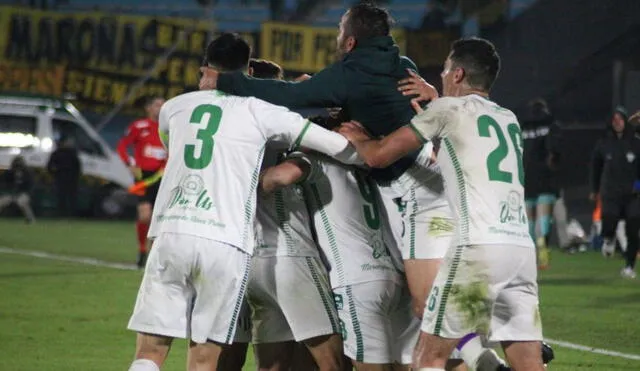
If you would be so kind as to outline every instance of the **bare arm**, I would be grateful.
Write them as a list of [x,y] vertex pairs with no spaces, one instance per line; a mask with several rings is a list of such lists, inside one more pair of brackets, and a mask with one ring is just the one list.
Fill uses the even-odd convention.
[[406,126],[398,129],[389,135],[380,140],[371,139],[357,123],[344,123],[339,132],[347,137],[355,148],[359,155],[365,162],[368,166],[376,168],[384,168],[392,164],[399,159],[418,149],[423,145],[423,141],[420,135],[410,126]]
[[306,178],[310,171],[310,164],[300,159],[295,158],[287,160],[275,166],[270,167],[263,171],[260,176],[260,187],[261,191],[268,194],[285,187],[302,181]]

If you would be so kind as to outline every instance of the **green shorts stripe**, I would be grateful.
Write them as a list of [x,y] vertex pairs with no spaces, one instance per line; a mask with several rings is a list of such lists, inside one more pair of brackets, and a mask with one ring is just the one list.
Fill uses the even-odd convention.
[[245,272],[241,284],[240,292],[238,293],[238,297],[234,308],[233,315],[226,339],[226,343],[230,343],[234,336],[235,332],[243,301],[244,301],[249,276],[250,268],[250,263],[251,257],[247,254],[243,254],[245,259]]
[[320,281],[320,274],[317,270],[314,263],[314,258],[309,257],[305,257],[305,260],[312,276],[312,278],[317,289],[328,317],[331,323],[332,329],[335,333],[340,333],[340,326],[338,317],[335,309],[335,305],[332,297],[328,296],[333,294],[326,291]]
[[346,291],[347,299],[349,303],[349,313],[350,315],[354,333],[356,338],[356,362],[364,362],[364,345],[362,333],[356,310],[356,307],[353,299],[353,295],[352,290],[350,285],[345,287]]
[[456,248],[449,272],[443,289],[440,303],[437,314],[436,321],[434,327],[434,335],[439,336],[442,329],[442,321],[443,323],[446,308],[448,297],[450,293],[461,258],[463,250],[465,246],[458,245]]

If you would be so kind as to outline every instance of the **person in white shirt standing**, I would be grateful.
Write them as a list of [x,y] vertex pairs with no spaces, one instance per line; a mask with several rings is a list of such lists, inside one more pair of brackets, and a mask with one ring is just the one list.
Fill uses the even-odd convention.
[[487,334],[490,340],[501,342],[510,365],[516,370],[544,371],[541,353],[542,330],[539,310],[535,247],[529,235],[524,196],[524,182],[521,133],[517,118],[512,112],[490,101],[488,95],[500,69],[500,59],[493,45],[486,40],[473,38],[454,42],[442,74],[444,98],[435,99],[424,112],[417,101],[412,103],[419,114],[412,119],[411,124],[397,130],[382,140],[371,140],[357,123],[347,123],[340,131],[352,141],[361,156],[371,166],[384,166],[420,146],[427,139],[441,139],[438,161],[444,177],[447,194],[457,222],[454,240],[437,275],[427,302],[419,341],[415,351],[414,368],[424,371],[444,370],[447,359],[462,337],[474,330]]
[[[355,162],[357,158],[344,137],[312,124],[296,113],[254,98],[243,98],[227,95],[217,91],[201,91],[180,95],[166,102],[160,113],[159,131],[169,155],[153,215],[149,235],[154,241],[128,329],[138,332],[136,355],[129,371],[157,371],[163,364],[174,337],[190,339],[187,370],[215,370],[222,347],[233,341],[248,279],[250,258],[253,253],[256,194],[260,167],[267,142],[275,141],[312,148],[348,162]],[[250,52],[249,44],[234,34],[223,34],[208,45],[205,59],[206,67],[224,71],[247,70]]]

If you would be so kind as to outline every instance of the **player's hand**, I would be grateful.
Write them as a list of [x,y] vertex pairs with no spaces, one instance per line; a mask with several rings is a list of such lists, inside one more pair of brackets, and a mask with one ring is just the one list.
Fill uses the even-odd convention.
[[428,83],[414,71],[408,68],[407,70],[410,76],[407,78],[403,79],[398,82],[399,86],[397,90],[401,91],[404,96],[417,96],[412,99],[412,104],[415,110],[415,104],[413,103],[425,102],[437,99],[439,96],[437,89],[432,85]]
[[631,123],[635,123],[636,124],[640,123],[640,110],[639,110],[629,117],[628,121]]
[[129,166],[129,170],[134,177],[134,179],[138,180],[142,178],[142,173],[141,169],[135,166]]
[[599,194],[593,192],[589,194],[589,200],[596,202],[599,197]]
[[311,79],[311,75],[307,74],[303,74],[293,79],[294,82],[300,82],[305,81]]
[[351,142],[358,141],[362,141],[370,139],[370,137],[366,131],[359,122],[355,121],[350,121],[342,124],[339,129],[338,132],[347,138]]
[[210,67],[206,66],[200,67],[201,77],[199,83],[199,90],[212,90],[216,89],[217,85],[217,81],[219,74],[216,70]]

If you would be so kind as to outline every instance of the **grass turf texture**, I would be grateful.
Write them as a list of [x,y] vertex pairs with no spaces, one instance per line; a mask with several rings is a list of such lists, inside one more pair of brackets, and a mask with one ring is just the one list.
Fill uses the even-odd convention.
[[[0,253],[0,370],[22,371],[41,370],[103,370],[126,369],[131,361],[136,337],[125,328],[132,309],[142,273]],[[550,271],[540,273],[541,308],[545,337],[626,353],[639,354],[637,342],[640,327],[636,318],[640,308],[640,281],[627,281],[619,277],[620,259],[605,260],[597,253],[588,253],[571,256],[553,252]],[[134,263],[137,253],[134,226],[131,222],[59,221],[41,220],[35,225],[26,225],[18,220],[0,219],[0,246],[18,249],[43,251],[56,254],[95,258],[114,262]],[[548,370],[568,371],[585,370],[623,370],[640,369],[640,362],[626,359],[566,349],[555,346],[556,359]],[[164,370],[182,370],[186,361],[186,341],[176,341]],[[253,358],[249,355],[245,370],[255,370]]]

